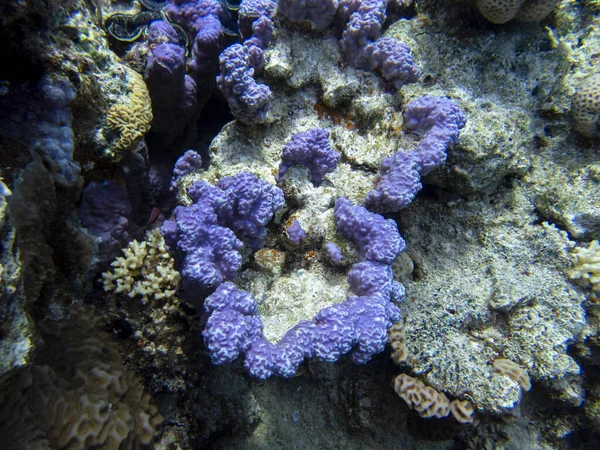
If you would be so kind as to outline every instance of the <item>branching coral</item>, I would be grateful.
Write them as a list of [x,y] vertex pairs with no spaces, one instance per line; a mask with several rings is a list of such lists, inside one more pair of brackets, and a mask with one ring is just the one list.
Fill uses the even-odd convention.
[[130,78],[130,92],[125,103],[115,103],[109,110],[107,116],[107,123],[110,129],[119,135],[113,145],[113,149],[107,151],[108,156],[117,160],[121,159],[125,152],[141,139],[150,129],[150,125],[153,118],[149,93],[141,76],[132,70],[128,70],[128,74]]
[[159,300],[164,299],[168,301],[175,298],[175,293],[181,278],[179,273],[174,268],[174,260],[166,250],[164,240],[159,230],[155,229],[147,232],[145,241],[139,242],[134,240],[123,250],[124,255],[118,258],[111,264],[112,270],[102,273],[103,282],[105,291],[114,291],[118,294],[123,293],[131,297],[142,296],[142,302],[146,303],[152,299]]

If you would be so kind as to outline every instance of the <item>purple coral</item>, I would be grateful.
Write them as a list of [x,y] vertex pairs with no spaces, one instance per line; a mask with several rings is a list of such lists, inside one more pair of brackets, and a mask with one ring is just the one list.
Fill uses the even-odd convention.
[[409,48],[404,44],[390,37],[380,38],[381,28],[385,20],[386,1],[382,0],[340,0],[340,16],[347,21],[347,25],[340,41],[340,49],[352,66],[361,69],[374,70],[380,73],[384,79],[391,82],[398,89],[404,85],[418,80],[419,70],[415,63]]
[[343,196],[336,201],[334,217],[336,225],[339,231],[358,245],[362,260],[370,261],[390,265],[401,251],[405,250],[405,244],[398,232],[396,223],[390,219],[385,219],[380,215],[372,213],[363,207],[355,206]]
[[224,50],[219,58],[221,72],[217,78],[217,85],[227,100],[233,115],[242,122],[246,124],[254,124],[264,122],[269,108],[269,99],[271,92],[268,86],[256,82],[254,78],[256,61],[252,59],[247,47],[240,44],[235,44]]
[[171,181],[171,189],[176,189],[178,182],[180,178],[193,172],[198,171],[202,168],[202,160],[200,155],[196,151],[192,150],[187,150],[177,161],[173,170],[173,173]]
[[254,250],[261,248],[267,235],[266,226],[271,220],[276,211],[284,205],[284,196],[281,190],[252,174],[243,172],[233,177],[224,177],[215,185],[221,189],[226,197],[226,201],[220,203],[216,209],[220,224],[233,230],[238,237],[246,242]]
[[465,117],[456,104],[445,97],[424,96],[407,104],[404,111],[405,125],[410,129],[418,131],[423,136],[417,148],[411,152],[399,152],[389,157],[383,159],[380,169],[380,179],[376,187],[367,194],[365,204],[369,209],[379,212],[393,212],[408,206],[422,187],[420,178],[445,162],[446,158],[446,148],[457,141],[460,130],[466,123]]
[[325,245],[325,249],[330,260],[335,264],[339,264],[342,262],[343,256],[341,249],[334,243],[333,242],[329,242]]
[[218,56],[223,46],[224,34],[220,20],[226,18],[225,12],[220,1],[216,0],[173,0],[165,6],[164,10],[170,21],[180,26],[186,31],[189,41],[193,42],[192,57],[190,64],[190,72],[198,86],[198,91],[202,91],[203,97],[210,93],[212,82],[216,74],[218,65]]
[[308,21],[312,23],[317,30],[324,30],[331,24],[335,16],[339,4],[338,0],[279,0],[278,5],[278,11],[287,18],[294,22]]
[[148,32],[149,54],[145,70],[144,77],[151,97],[153,116],[152,128],[154,132],[169,134],[175,136],[181,133],[182,129],[188,124],[194,115],[196,108],[196,99],[197,91],[195,81],[186,73],[186,63],[185,50],[179,44],[179,39],[175,30],[169,23],[162,21],[155,21],[150,24]]
[[314,185],[319,185],[326,174],[331,172],[335,169],[340,158],[340,154],[332,149],[329,144],[329,131],[325,129],[317,128],[305,132],[295,133],[284,148],[277,178],[278,182],[283,178],[291,166],[300,165],[307,167],[311,173],[311,180]]
[[167,244],[172,249],[181,251],[183,258],[180,269],[184,294],[189,299],[209,294],[226,280],[234,279],[241,265],[241,251],[243,244],[238,238],[245,240],[255,250],[263,245],[266,234],[266,224],[272,219],[273,215],[284,203],[283,194],[280,189],[271,185],[252,174],[242,173],[232,177],[225,177],[214,186],[202,181],[196,182],[188,189],[188,194],[194,203],[190,206],[179,206],[174,210],[173,219],[164,222],[161,231]]
[[295,245],[299,245],[302,240],[306,237],[306,233],[302,228],[298,220],[294,219],[291,225],[285,229],[287,235],[291,243]]
[[288,331],[277,344],[269,342],[262,333],[263,326],[258,313],[256,302],[249,293],[239,290],[231,283],[224,283],[205,301],[205,309],[210,315],[203,334],[205,344],[209,350],[213,364],[222,364],[244,355],[244,366],[251,375],[263,380],[273,375],[291,378],[305,359],[314,358],[323,361],[334,361],[350,351],[353,362],[363,364],[369,361],[373,355],[382,351],[386,345],[388,328],[400,319],[400,312],[392,302],[402,300],[404,296],[404,288],[393,280],[392,270],[387,261],[394,258],[404,248],[404,243],[392,221],[370,212],[360,206],[355,206],[343,197],[336,202],[335,215],[338,229],[356,242],[361,251],[362,261],[354,265],[348,276],[348,282],[356,295],[341,303],[324,308],[310,321],[302,321]]
[[[274,25],[272,20],[277,7],[277,2],[274,0],[243,0],[240,5],[238,12],[238,23],[243,42],[254,37],[256,40],[255,44],[264,49],[269,45],[272,36]],[[256,21],[262,21],[261,25],[256,25]]]
[[188,206],[178,206],[174,211],[172,219],[164,222],[161,230],[166,242],[173,250],[177,249],[183,253],[183,260],[181,266],[182,286],[184,296],[189,299],[208,294],[220,285],[223,281],[235,278],[241,265],[241,258],[240,251],[243,245],[229,228],[219,225],[215,209],[218,204],[226,201],[226,195],[219,189],[203,181],[193,183],[188,192],[195,204]]

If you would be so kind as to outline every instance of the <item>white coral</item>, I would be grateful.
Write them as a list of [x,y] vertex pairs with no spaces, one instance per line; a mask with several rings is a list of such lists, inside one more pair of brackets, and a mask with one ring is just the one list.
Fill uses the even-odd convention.
[[152,298],[156,300],[175,298],[176,289],[180,281],[180,275],[174,268],[174,263],[173,259],[166,249],[164,240],[159,230],[155,229],[147,232],[145,240],[141,242],[133,241],[124,250],[124,255],[118,258],[110,265],[113,269],[102,274],[105,291],[115,291],[115,293],[124,293],[131,297],[141,296],[144,304]]

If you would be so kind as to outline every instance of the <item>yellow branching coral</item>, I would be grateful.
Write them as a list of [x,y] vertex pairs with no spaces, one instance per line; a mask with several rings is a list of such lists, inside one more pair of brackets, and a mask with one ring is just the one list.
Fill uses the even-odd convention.
[[116,132],[118,135],[113,150],[106,151],[110,157],[117,157],[119,160],[124,151],[130,148],[142,138],[150,129],[150,125],[153,118],[151,107],[151,102],[149,94],[141,75],[131,70],[128,71],[131,82],[131,89],[126,101],[122,103],[116,103],[109,109],[107,117],[107,123],[110,129]]
[[597,240],[591,242],[587,248],[582,247],[578,247],[573,250],[573,254],[575,259],[574,264],[574,269],[570,273],[571,278],[587,280],[591,286],[591,289],[596,292],[600,292],[600,242]]
[[166,300],[175,299],[175,293],[180,280],[180,273],[174,269],[174,263],[173,259],[166,249],[164,240],[159,230],[155,229],[147,232],[145,240],[141,242],[133,241],[124,250],[124,255],[117,258],[111,265],[113,269],[102,274],[105,291],[114,291],[118,293],[124,293],[131,297],[141,296],[145,305],[152,297],[156,300]]

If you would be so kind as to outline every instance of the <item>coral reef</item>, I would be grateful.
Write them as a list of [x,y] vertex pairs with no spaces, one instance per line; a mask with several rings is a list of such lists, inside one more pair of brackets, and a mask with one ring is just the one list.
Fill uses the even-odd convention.
[[[597,447],[600,333],[596,266],[600,235],[600,168],[595,146],[598,128],[596,67],[600,46],[600,9],[594,1],[479,1],[455,0],[322,0],[242,0],[177,0],[32,2],[11,0],[0,5],[0,32],[6,64],[0,67],[0,304],[0,434],[9,447],[204,448],[319,448],[397,448],[530,448]],[[102,315],[100,320],[79,313],[79,304]],[[160,415],[145,392],[156,394]]]
[[219,57],[220,65],[220,73],[217,79],[217,85],[227,100],[234,116],[247,125],[264,122],[269,108],[269,99],[271,91],[267,85],[258,83],[254,80],[255,68],[247,46],[236,44],[227,48]]

